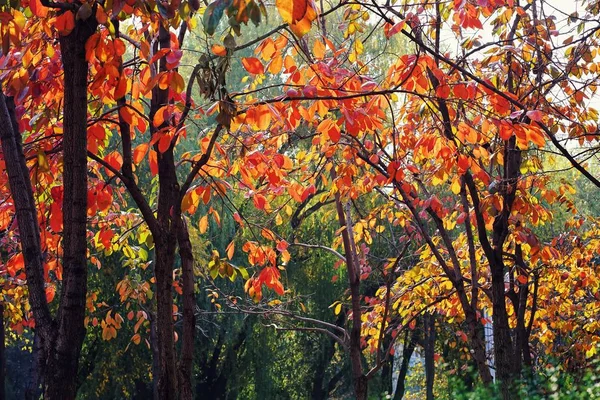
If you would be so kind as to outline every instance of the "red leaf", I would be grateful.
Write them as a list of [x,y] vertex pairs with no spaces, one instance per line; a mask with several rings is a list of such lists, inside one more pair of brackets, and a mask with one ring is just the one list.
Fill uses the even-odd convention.
[[32,13],[38,17],[42,18],[46,17],[48,12],[48,8],[42,5],[40,0],[31,0],[29,4],[30,9]]
[[257,195],[254,195],[253,200],[256,208],[262,210],[264,210],[266,205],[266,201],[265,197],[259,194],[255,194]]
[[254,57],[250,57],[246,58],[242,58],[242,63],[244,67],[249,73],[254,74],[264,74],[264,67],[260,60]]
[[316,189],[314,185],[310,185],[304,190],[301,197],[301,201],[304,202],[311,194],[315,194],[316,193]]
[[72,12],[66,12],[56,18],[55,26],[58,31],[60,35],[65,36],[69,35],[75,26],[75,20],[74,16]]

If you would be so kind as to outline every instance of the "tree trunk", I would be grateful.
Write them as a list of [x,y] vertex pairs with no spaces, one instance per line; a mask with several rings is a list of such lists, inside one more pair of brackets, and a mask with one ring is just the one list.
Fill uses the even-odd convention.
[[34,339],[32,349],[32,361],[30,369],[30,378],[25,393],[25,398],[28,400],[37,400],[42,396],[41,385],[43,385],[42,379],[44,374],[45,359],[44,350],[40,334],[36,330],[34,333]]
[[492,236],[493,254],[489,261],[490,265],[492,280],[493,325],[494,349],[497,376],[501,383],[504,400],[510,398],[510,385],[512,381],[520,372],[520,363],[516,362],[515,353],[511,336],[506,305],[505,280],[505,267],[503,257],[503,247],[509,232],[509,217],[516,194],[518,178],[520,172],[521,158],[521,153],[516,144],[516,137],[512,136],[505,144],[504,155],[505,163],[503,177],[503,209],[496,217],[493,224],[493,232]]
[[88,64],[85,57],[85,42],[96,31],[96,21],[91,17],[84,21],[80,21],[70,35],[60,37],[61,54],[64,70],[63,159],[63,288],[61,292],[60,305],[56,320],[58,330],[54,338],[45,343],[48,358],[44,382],[46,399],[75,399],[77,388],[78,361],[85,334],[84,322],[87,288],[87,241],[86,237],[87,211],[87,90]]
[[426,396],[427,400],[433,400],[434,397],[433,392],[435,373],[435,364],[434,360],[435,352],[435,318],[433,314],[426,313],[424,316],[424,344],[425,364],[426,386]]
[[179,216],[178,234],[179,252],[181,260],[182,270],[183,316],[182,343],[179,368],[180,388],[180,400],[192,400],[193,395],[191,377],[192,377],[193,357],[195,330],[195,323],[196,323],[194,311],[195,307],[193,259],[192,247],[186,223],[182,216]]
[[155,265],[156,293],[157,308],[156,313],[156,323],[158,356],[159,360],[158,365],[158,376],[154,377],[157,381],[155,397],[158,400],[177,399],[177,386],[174,339],[173,306],[173,292],[172,288],[173,282],[172,272],[175,250],[175,241],[170,241],[166,238],[160,236],[155,242],[156,261]]
[[45,296],[43,261],[37,215],[29,173],[24,157],[12,102],[0,93],[0,123],[2,146],[17,216],[21,243],[26,269],[29,300],[36,323],[36,332],[43,344],[46,366],[44,370],[44,399],[75,399],[77,388],[78,359],[85,334],[84,321],[87,278],[87,247],[86,234],[87,212],[87,80],[88,66],[85,57],[85,42],[95,32],[97,24],[94,18],[89,18],[84,22],[80,21],[69,35],[60,37],[61,53],[64,70],[63,148],[64,152],[63,185],[63,281],[58,312],[55,321],[51,316]]
[[401,367],[400,368],[396,388],[393,399],[396,400],[401,400],[405,393],[405,382],[408,371],[411,358],[415,348],[419,339],[418,330],[415,328],[414,330],[406,332],[406,337],[403,346]]
[[329,394],[324,386],[326,369],[335,353],[335,341],[330,338],[325,338],[323,341],[323,348],[319,355],[316,365],[314,367],[313,383],[310,398],[314,400],[323,400],[328,398]]
[[4,303],[0,301],[0,400],[5,400],[6,398],[5,386],[6,372],[6,364],[5,341],[5,335],[4,312]]
[[362,322],[361,318],[360,295],[360,276],[357,253],[355,246],[353,235],[353,228],[350,217],[350,212],[349,207],[344,208],[341,202],[339,192],[335,196],[337,214],[340,226],[345,227],[342,231],[342,238],[346,261],[346,265],[348,276],[351,296],[352,324],[350,335],[349,349],[354,391],[357,400],[366,400],[368,391],[368,381],[363,372],[362,364],[361,337],[361,326]]
[[[173,150],[172,146],[164,152],[159,151],[157,143],[156,146],[158,166],[159,186],[157,218],[159,231],[155,238],[155,249],[156,261],[154,267],[154,273],[156,281],[156,291],[157,310],[156,315],[159,368],[159,375],[154,378],[158,380],[155,399],[165,400],[178,399],[178,393],[177,366],[175,352],[173,313],[173,270],[177,239],[177,217],[175,213],[178,208],[179,188],[176,174]],[[153,89],[150,113],[150,121],[159,109],[168,103],[168,90],[160,89],[158,85]],[[158,48],[163,49],[170,48],[170,34],[163,24],[159,24]],[[166,61],[163,56],[159,62],[160,72],[167,71]],[[152,134],[165,126],[156,127],[152,125],[151,130]]]

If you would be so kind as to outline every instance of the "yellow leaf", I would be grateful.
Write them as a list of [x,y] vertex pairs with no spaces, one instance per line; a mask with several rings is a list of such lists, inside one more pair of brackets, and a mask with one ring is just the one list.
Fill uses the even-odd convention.
[[338,305],[337,303],[334,309],[334,314],[336,315],[340,314],[340,313],[342,309],[342,303],[338,303]]
[[205,215],[200,219],[199,226],[200,235],[201,234],[207,233],[206,232],[208,228],[208,217],[209,216]]

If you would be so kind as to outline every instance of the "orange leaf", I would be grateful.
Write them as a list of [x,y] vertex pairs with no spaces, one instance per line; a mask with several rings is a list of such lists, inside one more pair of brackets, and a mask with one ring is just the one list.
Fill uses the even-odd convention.
[[260,60],[254,57],[249,57],[245,58],[242,58],[242,63],[244,67],[249,73],[254,74],[264,74],[264,67]]
[[150,168],[152,176],[156,176],[158,172],[157,154],[155,150],[150,150],[149,159]]
[[313,51],[313,53],[316,59],[323,59],[325,55],[326,48],[323,42],[319,40],[316,40],[314,44]]
[[285,22],[289,24],[293,24],[303,19],[307,13],[308,7],[308,0],[276,0],[276,6],[282,18]]
[[180,93],[184,91],[185,89],[185,83],[183,78],[178,72],[174,71],[171,74],[171,79],[170,86],[172,90],[176,93]]
[[46,299],[48,303],[51,303],[55,296],[56,289],[55,288],[53,285],[51,285],[47,287],[46,286],[45,291]]
[[48,12],[48,8],[42,5],[40,0],[30,0],[29,6],[32,13],[38,17],[43,18],[47,16]]
[[137,164],[141,162],[145,156],[148,150],[149,146],[147,143],[142,143],[135,148],[133,152],[133,162]]
[[120,75],[119,81],[116,87],[115,86],[114,98],[116,99],[124,98],[127,92],[127,81],[124,75]]
[[55,26],[58,31],[60,35],[65,36],[69,35],[75,26],[75,20],[74,16],[72,12],[66,12],[56,18]]
[[141,339],[141,337],[139,333],[135,333],[137,334],[134,334],[131,340],[131,341],[137,345],[140,343]]
[[233,241],[228,245],[227,250],[227,255],[229,260],[231,260],[233,257],[235,249],[235,244]]
[[225,47],[221,45],[213,44],[211,47],[211,51],[216,55],[220,57],[222,57],[226,56],[227,52]]
[[121,107],[119,110],[119,114],[123,121],[127,123],[129,125],[131,125],[133,121],[133,117],[132,112],[129,108],[130,107]]
[[6,263],[7,271],[9,272],[10,276],[14,277],[16,275],[17,271],[23,268],[24,268],[24,258],[22,253],[18,253],[9,259],[10,260]]

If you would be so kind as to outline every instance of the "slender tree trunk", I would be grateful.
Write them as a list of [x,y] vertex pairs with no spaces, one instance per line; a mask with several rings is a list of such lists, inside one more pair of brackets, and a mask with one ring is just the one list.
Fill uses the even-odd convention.
[[489,259],[492,278],[493,328],[495,361],[497,377],[501,381],[503,397],[506,400],[510,398],[510,384],[520,372],[520,364],[515,360],[516,356],[520,357],[520,354],[516,355],[513,347],[506,305],[505,280],[505,267],[503,257],[503,247],[509,231],[509,217],[516,194],[521,158],[521,153],[516,144],[516,137],[512,136],[505,144],[504,157],[505,161],[503,179],[503,209],[494,221],[492,238],[493,250],[493,256]]
[[182,270],[183,316],[182,343],[179,368],[180,388],[180,400],[192,400],[192,384],[191,379],[192,375],[195,329],[195,316],[194,311],[195,307],[193,259],[192,247],[186,223],[182,216],[180,216],[178,230],[178,234],[179,252],[181,260]]
[[361,337],[361,315],[362,311],[360,305],[360,275],[357,255],[353,235],[353,227],[350,218],[349,209],[345,209],[341,202],[339,193],[336,193],[336,208],[340,225],[345,228],[342,232],[342,237],[346,260],[351,297],[352,321],[349,348],[353,382],[355,395],[357,400],[366,400],[368,392],[368,381],[363,372],[362,361],[362,355],[360,339]]
[[427,400],[433,400],[434,397],[433,390],[435,374],[435,362],[434,358],[435,354],[435,319],[434,315],[428,313],[424,315],[424,344],[425,364],[426,386],[426,396]]
[[162,400],[177,399],[177,387],[174,338],[173,309],[173,292],[172,287],[173,283],[172,270],[174,261],[175,247],[175,241],[169,241],[166,237],[161,237],[155,241],[156,260],[155,267],[156,289],[156,299],[157,303],[156,318],[157,342],[159,360],[158,365],[157,388],[156,399]]
[[36,332],[43,344],[46,366],[44,370],[44,399],[75,399],[77,388],[78,359],[85,334],[84,321],[87,278],[87,247],[86,234],[87,212],[87,80],[88,65],[85,56],[85,42],[96,30],[95,18],[88,18],[84,23],[80,20],[70,35],[60,37],[61,53],[64,68],[63,173],[63,286],[60,297],[59,309],[55,321],[51,316],[45,296],[43,261],[37,215],[30,178],[22,148],[14,111],[7,102],[4,95],[0,94],[0,126],[3,152],[6,164],[18,221],[19,231],[27,276],[29,299],[36,322]]
[[[177,216],[175,212],[178,207],[179,186],[176,175],[174,157],[172,146],[164,152],[159,151],[158,145],[154,145],[157,153],[159,184],[158,205],[157,215],[159,232],[155,240],[155,249],[156,261],[154,267],[154,271],[156,282],[156,296],[157,306],[156,317],[159,369],[157,388],[155,395],[156,399],[164,400],[177,399],[179,393],[178,389],[177,368],[174,335],[173,308],[173,270],[177,240]],[[159,109],[168,103],[168,90],[159,89],[158,85],[153,89],[150,116],[151,121]],[[159,23],[158,49],[165,49],[170,48],[170,33],[163,25]],[[167,70],[165,57],[159,60],[160,73]],[[156,128],[152,126],[152,133],[164,126]]]
[[[382,389],[386,392],[391,395],[393,390],[393,375],[394,359],[393,357],[389,357],[382,367],[381,376]],[[389,336],[385,335],[383,342],[383,348],[386,349],[390,348],[390,345],[393,339]]]
[[405,384],[406,378],[408,371],[411,358],[418,341],[419,341],[419,336],[418,331],[416,328],[412,331],[406,331],[406,338],[403,345],[402,360],[397,381],[396,389],[394,395],[393,400],[400,400],[403,398],[406,389]]
[[30,379],[25,394],[25,398],[28,400],[37,400],[42,396],[41,386],[43,385],[42,378],[44,374],[45,358],[43,344],[40,334],[36,330],[34,333],[34,339],[32,349],[32,361],[30,369]]
[[158,381],[157,377],[159,376],[159,358],[158,341],[158,337],[156,325],[156,316],[152,314],[150,321],[150,338],[152,357],[152,375],[153,377],[152,382],[152,386],[153,394],[155,399],[157,398],[158,388]]
[[4,312],[4,303],[0,301],[0,400],[5,400],[6,398],[5,386],[6,372],[6,364],[5,341],[5,335]]

